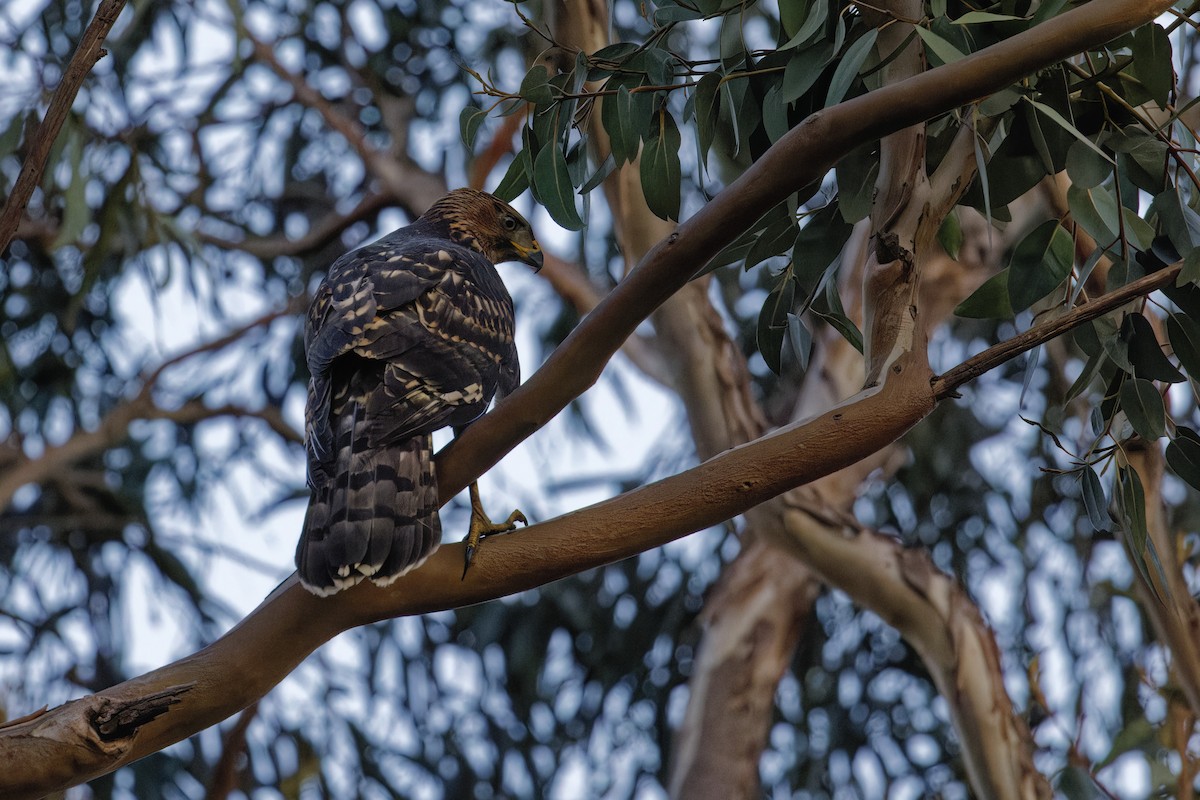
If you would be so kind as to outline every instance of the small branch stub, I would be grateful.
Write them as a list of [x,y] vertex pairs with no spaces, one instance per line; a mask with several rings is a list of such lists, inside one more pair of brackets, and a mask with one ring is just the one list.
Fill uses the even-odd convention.
[[171,706],[181,702],[181,697],[195,687],[194,683],[173,686],[146,696],[127,701],[112,701],[105,698],[102,706],[94,715],[91,721],[99,739],[104,742],[112,742],[127,738],[135,734],[140,727],[166,713]]

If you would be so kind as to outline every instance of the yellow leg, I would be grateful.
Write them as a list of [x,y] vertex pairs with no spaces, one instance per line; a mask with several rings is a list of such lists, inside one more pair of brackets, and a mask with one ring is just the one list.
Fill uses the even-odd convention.
[[514,510],[504,523],[493,523],[484,512],[478,490],[477,482],[472,482],[469,487],[469,492],[471,507],[471,518],[469,532],[466,539],[465,561],[463,575],[464,580],[483,538],[492,534],[509,532],[515,530],[517,523],[528,524],[526,517],[520,510]]

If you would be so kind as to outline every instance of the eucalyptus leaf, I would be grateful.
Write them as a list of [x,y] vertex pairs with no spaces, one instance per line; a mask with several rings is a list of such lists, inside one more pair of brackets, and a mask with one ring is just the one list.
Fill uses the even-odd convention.
[[1165,454],[1167,464],[1176,475],[1194,489],[1200,489],[1200,442],[1193,431],[1191,436],[1182,434],[1186,429],[1180,428],[1179,433],[1167,446]]
[[1175,78],[1172,60],[1172,48],[1170,39],[1166,31],[1158,23],[1152,22],[1137,29],[1133,36],[1133,57],[1128,68],[1143,85],[1160,108],[1167,108],[1175,83]]
[[583,223],[576,210],[574,189],[568,171],[565,155],[557,144],[551,143],[544,147],[538,154],[534,162],[533,182],[536,186],[540,200],[556,223],[569,230],[578,230],[583,227]]
[[959,304],[953,311],[956,316],[978,319],[1013,319],[1014,313],[1009,296],[1008,284],[1010,271],[1006,268],[990,278]]
[[1144,379],[1136,378],[1123,383],[1119,393],[1121,407],[1137,434],[1148,441],[1153,441],[1166,434],[1165,409],[1162,398],[1153,383]]
[[487,111],[467,105],[460,114],[460,134],[463,142],[469,153],[474,147],[475,140],[482,125],[487,117]]
[[1070,273],[1074,259],[1074,243],[1070,235],[1054,219],[1045,221],[1023,238],[1014,249],[1009,261],[1008,294],[1013,311],[1018,312],[1024,310],[1050,293],[1063,282]]
[[1141,313],[1133,312],[1126,316],[1126,322],[1122,329],[1129,343],[1129,357],[1137,377],[1174,383],[1185,381],[1185,378],[1163,353],[1152,325]]
[[930,51],[944,64],[949,64],[964,58],[965,54],[947,40],[929,29],[919,26],[915,29],[929,51]]
[[1174,354],[1188,374],[1194,380],[1200,381],[1200,324],[1193,318],[1184,314],[1175,313],[1168,315],[1166,325],[1168,335]]
[[835,69],[827,94],[825,102],[826,108],[839,103],[845,96],[866,59],[871,53],[878,35],[878,29],[872,28],[848,47],[844,56]]
[[643,193],[651,212],[663,219],[678,220],[680,207],[681,169],[679,157],[681,138],[674,119],[664,106],[658,113],[657,128],[645,142],[640,161],[640,175]]
[[791,104],[807,93],[819,78],[825,66],[832,60],[834,52],[833,47],[827,42],[820,42],[802,51],[797,55],[791,58],[785,68],[781,86],[781,95],[784,102]]
[[1108,531],[1110,526],[1110,517],[1108,513],[1108,503],[1103,486],[1095,470],[1090,467],[1084,467],[1080,472],[1082,494],[1086,513],[1094,529],[1100,531]]
[[1094,149],[1081,142],[1075,141],[1068,150],[1066,160],[1066,170],[1073,185],[1083,189],[1088,189],[1098,186],[1111,176],[1114,168],[1114,164],[1096,153]]

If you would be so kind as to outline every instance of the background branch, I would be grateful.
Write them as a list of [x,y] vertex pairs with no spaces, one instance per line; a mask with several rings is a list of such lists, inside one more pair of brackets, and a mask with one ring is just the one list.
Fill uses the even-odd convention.
[[42,122],[29,145],[28,152],[20,173],[0,213],[0,255],[5,252],[17,231],[34,190],[40,182],[53,145],[84,80],[97,61],[107,53],[100,47],[125,5],[125,0],[101,0],[94,17],[84,33],[55,91]]

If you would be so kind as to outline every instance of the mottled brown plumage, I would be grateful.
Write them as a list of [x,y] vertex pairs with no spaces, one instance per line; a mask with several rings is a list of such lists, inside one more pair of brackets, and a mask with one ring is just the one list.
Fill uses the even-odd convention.
[[431,432],[450,425],[460,429],[481,415],[495,396],[507,394],[519,384],[519,366],[513,338],[513,305],[493,265],[503,261],[522,261],[540,269],[542,254],[527,222],[507,204],[483,192],[460,188],[443,197],[415,222],[335,261],[309,307],[305,340],[310,375],[306,416],[306,443],[311,498],[296,556],[301,583],[316,594],[330,594],[368,577],[383,586],[423,562],[440,542],[437,489],[432,460]]

